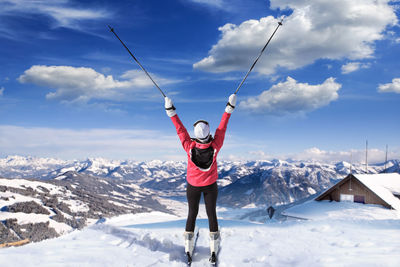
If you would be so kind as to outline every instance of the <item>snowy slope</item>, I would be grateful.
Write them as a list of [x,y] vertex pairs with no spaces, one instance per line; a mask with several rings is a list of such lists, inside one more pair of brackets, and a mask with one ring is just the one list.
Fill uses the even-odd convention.
[[319,201],[311,200],[289,208],[283,211],[282,214],[290,217],[303,219],[318,220],[322,220],[326,219],[333,220],[363,220],[367,221],[388,220],[398,220],[400,223],[400,211],[388,209],[378,205],[370,205],[351,202]]
[[127,213],[146,212],[155,210],[168,212],[167,205],[173,207],[175,203],[171,200],[159,199],[154,192],[129,182],[103,178],[97,178],[72,172],[67,172],[58,180],[43,181],[39,180],[15,179],[0,178],[0,244],[26,239],[35,242],[65,234],[75,229],[80,229],[94,222],[103,217],[110,217]]
[[[278,222],[272,220],[264,224],[258,224],[226,218],[220,220],[222,241],[219,266],[377,266],[398,266],[400,262],[400,254],[397,250],[400,246],[400,221],[396,218],[377,220],[362,216],[362,212],[358,212],[359,217],[345,218],[328,218],[309,221],[296,221]],[[184,217],[157,212],[131,215],[126,215],[108,220],[104,223],[94,225],[83,230],[73,232],[62,237],[20,247],[0,249],[0,266],[151,266],[185,266],[182,240]],[[206,219],[198,219],[200,233],[192,266],[209,266],[208,261],[209,250],[207,236],[208,232]],[[199,216],[204,218],[204,209]]]

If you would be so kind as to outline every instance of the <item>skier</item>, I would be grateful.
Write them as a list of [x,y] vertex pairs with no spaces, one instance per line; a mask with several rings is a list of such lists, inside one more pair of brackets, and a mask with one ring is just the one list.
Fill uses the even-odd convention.
[[167,115],[171,118],[183,147],[186,152],[188,157],[186,194],[189,208],[184,235],[185,239],[185,252],[188,257],[188,262],[190,265],[195,241],[195,223],[198,212],[201,193],[203,193],[209,225],[210,235],[210,254],[211,252],[210,262],[215,264],[220,240],[220,236],[216,212],[216,204],[218,192],[217,181],[218,176],[217,169],[217,156],[223,144],[228,122],[236,104],[236,94],[232,94],[229,99],[220,123],[213,138],[210,134],[210,128],[208,122],[204,120],[199,120],[194,123],[194,132],[195,138],[191,138],[178,116],[170,98],[165,97],[165,107]]

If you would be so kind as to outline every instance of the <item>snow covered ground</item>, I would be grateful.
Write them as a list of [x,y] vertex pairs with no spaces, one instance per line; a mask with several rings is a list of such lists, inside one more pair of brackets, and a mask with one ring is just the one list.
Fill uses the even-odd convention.
[[291,217],[300,219],[321,220],[363,221],[392,220],[400,220],[400,211],[383,208],[379,205],[374,205],[370,204],[366,205],[352,202],[319,201],[311,200],[292,207],[285,210],[282,214]]
[[[282,222],[271,220],[264,224],[260,224],[232,219],[228,210],[220,211],[222,246],[219,257],[220,261],[219,266],[388,266],[400,266],[400,223],[398,211],[384,210],[382,207],[349,203],[340,203],[335,207],[325,202],[318,202],[317,205],[328,204],[324,206],[310,206],[302,208],[303,212],[310,213],[310,209],[323,213],[326,207],[328,216],[316,216],[311,220],[288,221]],[[157,212],[118,216],[80,231],[76,231],[58,238],[31,244],[21,247],[13,247],[0,250],[0,266],[171,266],[185,266],[185,257],[183,253],[182,235],[185,222],[184,214],[178,216]],[[208,224],[202,207],[198,221],[200,233],[192,266],[208,266]],[[382,215],[369,216],[371,212]],[[238,209],[231,214],[239,215]]]

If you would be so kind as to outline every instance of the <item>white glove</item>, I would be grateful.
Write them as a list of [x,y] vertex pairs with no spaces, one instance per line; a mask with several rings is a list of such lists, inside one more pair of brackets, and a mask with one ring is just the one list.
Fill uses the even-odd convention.
[[225,109],[225,112],[230,113],[232,113],[234,111],[236,104],[236,98],[237,100],[236,94],[233,94],[229,96],[229,99]]
[[167,97],[165,97],[165,104],[166,114],[170,117],[172,117],[176,115],[176,108],[175,108],[171,99]]

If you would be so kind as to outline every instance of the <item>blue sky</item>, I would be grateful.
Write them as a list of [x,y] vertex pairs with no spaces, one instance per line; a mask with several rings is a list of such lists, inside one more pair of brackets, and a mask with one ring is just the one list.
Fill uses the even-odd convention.
[[212,132],[218,124],[228,97],[236,88],[281,18],[285,16],[284,23],[238,94],[238,106],[231,118],[224,147],[220,159],[237,160],[270,159],[274,158],[327,161],[364,161],[365,139],[369,141],[371,162],[384,161],[386,143],[389,147],[389,158],[400,158],[399,132],[400,96],[400,34],[398,22],[400,1],[346,0],[327,1],[319,0],[286,0],[276,1],[246,0],[88,1],[58,0],[50,1],[2,0],[0,6],[0,157],[13,154],[70,159],[93,157],[142,160],[184,160],[185,156],[172,125],[163,108],[163,98],[108,29],[110,24],[174,103],[178,114],[191,133],[194,120],[203,119],[210,121]]

